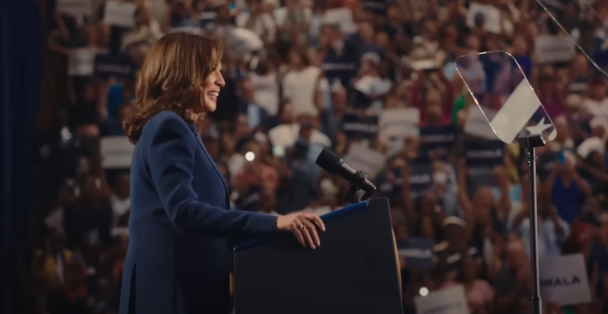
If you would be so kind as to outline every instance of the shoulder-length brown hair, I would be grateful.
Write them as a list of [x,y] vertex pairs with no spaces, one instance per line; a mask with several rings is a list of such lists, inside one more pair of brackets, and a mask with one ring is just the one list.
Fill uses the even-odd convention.
[[136,88],[136,106],[133,114],[126,118],[123,124],[123,128],[130,141],[135,144],[139,139],[147,121],[157,113],[167,110],[175,112],[187,121],[193,122],[192,117],[192,108],[199,105],[201,101],[200,95],[203,84],[208,75],[220,64],[223,51],[223,46],[220,41],[194,34],[180,32],[167,34],[159,40],[149,53],[142,66]]

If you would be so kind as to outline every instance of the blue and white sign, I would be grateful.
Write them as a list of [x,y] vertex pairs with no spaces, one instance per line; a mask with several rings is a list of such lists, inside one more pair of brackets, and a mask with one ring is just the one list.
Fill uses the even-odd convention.
[[451,125],[446,126],[428,126],[420,128],[421,150],[433,150],[441,148],[447,151],[452,150],[455,144],[456,140],[456,127]]
[[378,122],[378,117],[374,116],[367,116],[359,115],[352,113],[348,113],[343,116],[342,124],[342,128],[349,139],[371,139],[375,137],[379,129]]
[[411,238],[407,240],[398,240],[397,243],[398,254],[406,259],[406,266],[412,266],[418,269],[429,269],[433,267],[434,263],[434,241],[424,238]]
[[591,295],[587,277],[586,267],[583,255],[581,253],[548,258],[543,258],[540,262],[540,276],[541,296],[544,302],[558,302],[561,306],[581,304],[591,302]]
[[501,140],[493,141],[472,140],[468,140],[464,142],[465,157],[467,166],[476,167],[486,167],[491,168],[503,164],[504,162],[505,145]]
[[427,191],[433,185],[432,172],[432,168],[430,163],[417,163],[415,164],[411,164],[410,167],[411,171],[409,179],[410,181],[410,190],[415,193]]
[[417,314],[470,314],[467,303],[464,288],[462,285],[458,285],[451,287],[430,292],[427,296],[418,296],[414,298],[414,302]]
[[119,78],[129,78],[134,76],[135,71],[135,67],[133,63],[131,58],[123,55],[107,55],[97,54],[95,58],[94,67],[95,75],[99,77],[106,78],[112,76]]
[[555,161],[557,161],[560,154],[563,154],[563,152],[548,152],[539,156],[537,171],[538,176],[543,180],[546,179],[553,169]]

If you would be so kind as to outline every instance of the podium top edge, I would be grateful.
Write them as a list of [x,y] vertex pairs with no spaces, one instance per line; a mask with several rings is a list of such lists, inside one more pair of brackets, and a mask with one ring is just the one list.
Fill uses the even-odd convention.
[[[368,208],[368,201],[363,201],[358,203],[352,204],[345,207],[320,216],[324,223],[330,222],[366,209]],[[260,239],[249,241],[239,245],[235,246],[233,250],[235,253],[242,252],[267,243],[271,242],[286,233],[280,232],[278,233],[273,233]]]

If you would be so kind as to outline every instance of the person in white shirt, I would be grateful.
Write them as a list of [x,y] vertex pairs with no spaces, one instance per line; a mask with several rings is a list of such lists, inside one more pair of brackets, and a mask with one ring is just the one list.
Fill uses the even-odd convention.
[[237,26],[240,27],[246,28],[258,35],[266,43],[273,43],[276,35],[276,28],[274,18],[271,14],[262,11],[261,0],[247,0],[247,9],[238,14],[235,21]]
[[300,50],[292,49],[289,54],[290,62],[290,69],[285,75],[282,80],[283,93],[283,97],[293,105],[296,115],[305,113],[317,118],[319,111],[315,103],[317,84],[320,77],[321,71],[318,67],[310,65],[305,49]]
[[596,116],[600,116],[608,118],[608,96],[607,98],[608,91],[605,82],[601,79],[595,79],[589,81],[589,94],[587,99],[585,99],[584,104],[588,112]]
[[278,77],[273,61],[267,60],[260,60],[255,71],[250,74],[250,79],[254,89],[254,96],[255,102],[265,109],[269,115],[274,116],[278,115],[279,103],[279,86]]

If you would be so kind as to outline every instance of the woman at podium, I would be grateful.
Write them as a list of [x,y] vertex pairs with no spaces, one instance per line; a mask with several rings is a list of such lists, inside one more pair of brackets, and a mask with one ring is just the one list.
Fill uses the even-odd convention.
[[229,273],[231,266],[230,238],[242,239],[279,231],[292,232],[302,245],[312,248],[320,245],[317,229],[324,230],[324,224],[318,216],[306,213],[298,213],[279,217],[263,214],[229,209],[226,182],[201,141],[195,125],[203,113],[214,111],[221,88],[225,85],[220,61],[223,51],[221,42],[200,36],[186,33],[172,33],[162,37],[150,52],[141,69],[136,91],[136,110],[124,123],[125,132],[135,146],[131,168],[131,213],[129,227],[130,241],[124,265],[119,314],[187,314],[191,313],[226,314],[229,310]]

